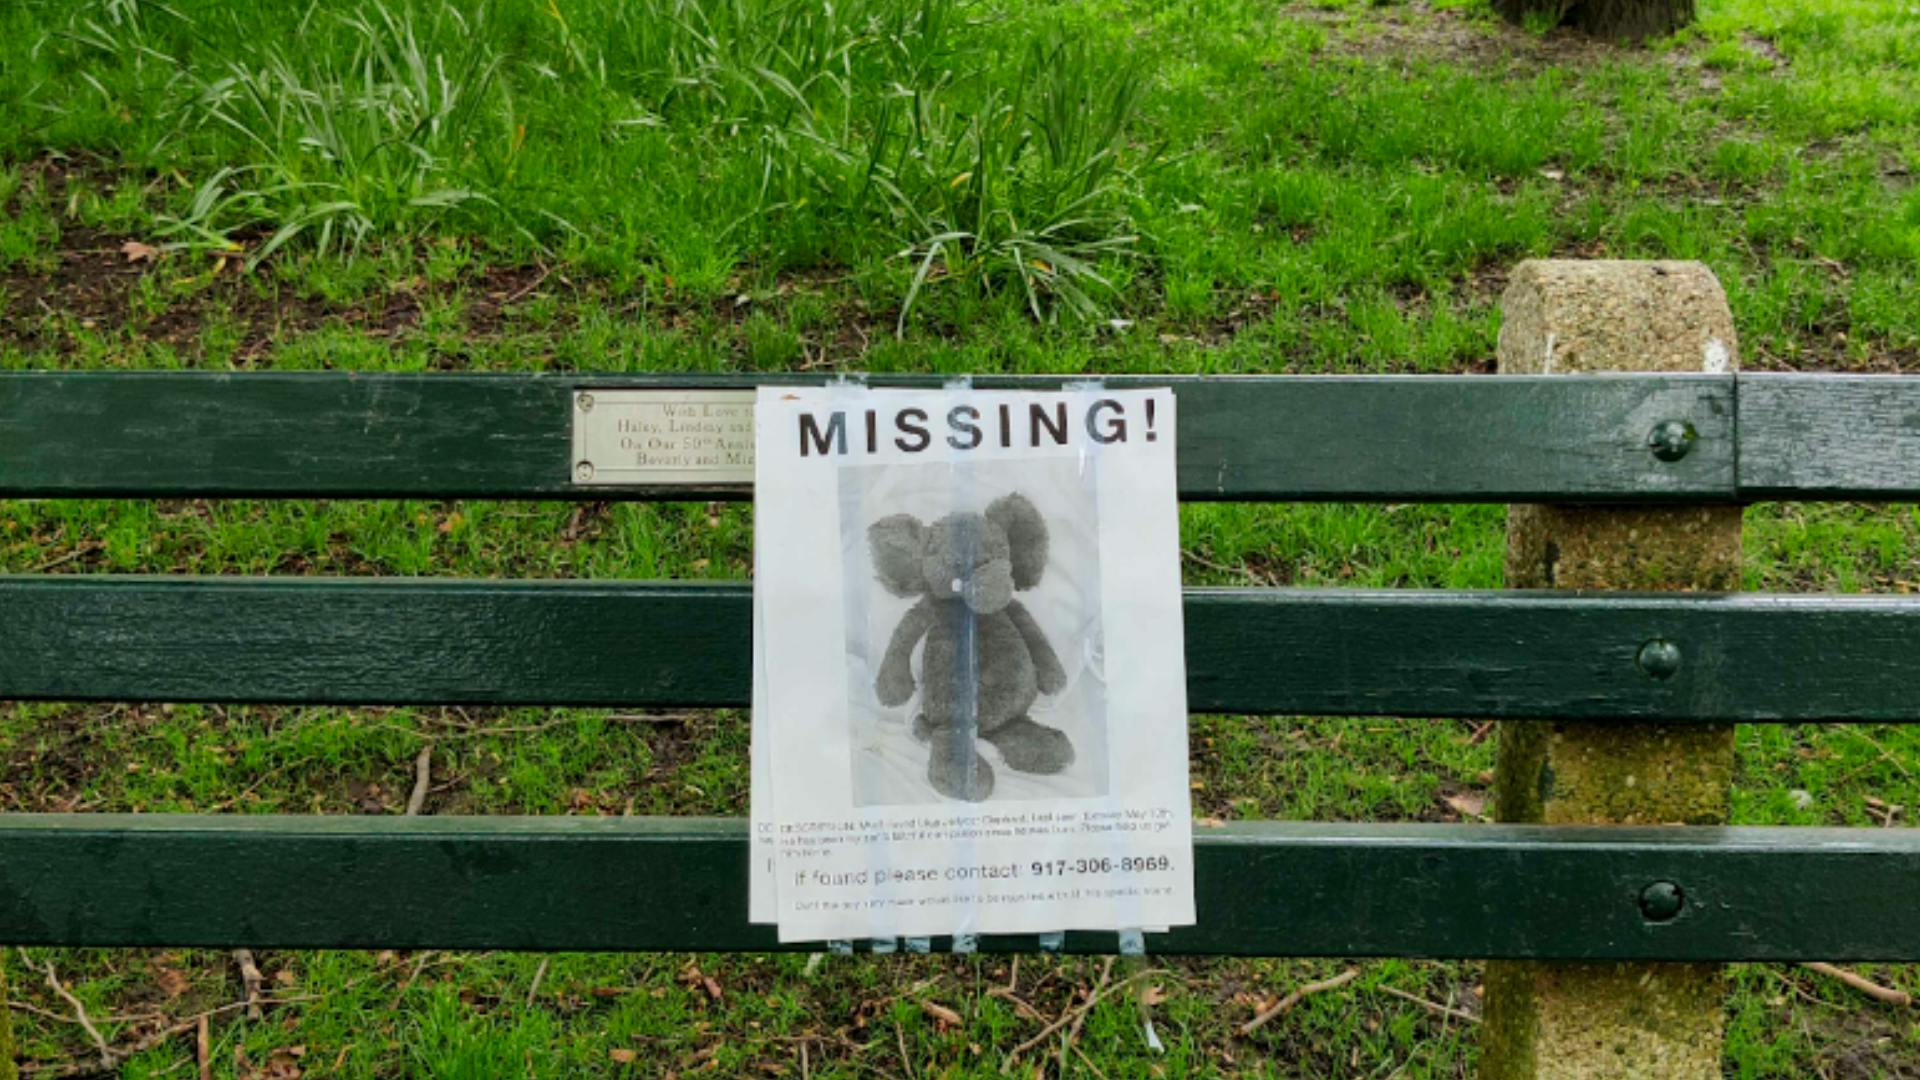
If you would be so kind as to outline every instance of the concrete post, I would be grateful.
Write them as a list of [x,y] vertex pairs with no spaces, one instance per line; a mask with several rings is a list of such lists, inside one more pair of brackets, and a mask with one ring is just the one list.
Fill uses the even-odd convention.
[[[1668,1080],[1718,1080],[1723,1029],[1723,972],[1717,965],[1495,962],[1487,968],[1488,1001],[1480,1073],[1487,1080],[1583,1080],[1658,1077]],[[1498,352],[1501,373],[1550,375],[1609,371],[1728,372],[1735,365],[1736,339],[1725,295],[1708,267],[1691,262],[1527,261],[1517,267],[1504,297]],[[1501,723],[1495,798],[1496,819],[1513,822],[1633,824],[1725,824],[1735,752],[1732,725],[1581,723],[1545,719]],[[1608,507],[1515,505],[1510,509],[1507,585],[1514,588],[1731,591],[1740,578],[1740,509],[1736,506]]]

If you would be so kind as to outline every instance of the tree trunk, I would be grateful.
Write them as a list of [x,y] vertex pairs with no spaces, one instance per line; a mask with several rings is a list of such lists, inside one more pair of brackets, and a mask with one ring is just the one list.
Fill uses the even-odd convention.
[[1513,23],[1569,27],[1595,37],[1619,41],[1636,41],[1668,35],[1691,23],[1696,17],[1696,0],[1494,0],[1494,7],[1504,18]]

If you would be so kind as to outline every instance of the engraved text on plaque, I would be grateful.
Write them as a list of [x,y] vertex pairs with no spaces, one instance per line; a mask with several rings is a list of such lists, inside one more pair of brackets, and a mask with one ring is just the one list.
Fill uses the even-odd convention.
[[638,390],[585,388],[574,391],[572,406],[572,480],[579,485],[695,485],[750,484],[753,480],[753,390]]

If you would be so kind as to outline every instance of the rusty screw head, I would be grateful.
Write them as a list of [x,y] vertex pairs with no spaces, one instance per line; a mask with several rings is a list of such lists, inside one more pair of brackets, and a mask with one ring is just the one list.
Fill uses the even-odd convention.
[[1655,881],[1644,888],[1639,898],[1639,906],[1644,918],[1650,922],[1664,922],[1672,920],[1681,912],[1685,903],[1684,891],[1675,883],[1668,881]]
[[1665,639],[1656,638],[1643,644],[1636,657],[1636,663],[1645,674],[1657,680],[1665,680],[1676,674],[1682,664],[1682,654],[1678,645]]
[[1648,445],[1657,459],[1666,462],[1676,462],[1687,456],[1697,439],[1697,433],[1693,426],[1685,421],[1671,419],[1657,423],[1648,435]]

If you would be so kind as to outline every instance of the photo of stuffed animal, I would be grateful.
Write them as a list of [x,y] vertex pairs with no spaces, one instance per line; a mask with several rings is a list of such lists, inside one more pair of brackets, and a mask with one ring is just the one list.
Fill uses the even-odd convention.
[[1040,694],[1058,694],[1068,682],[1060,659],[1031,612],[1013,594],[1036,587],[1049,563],[1049,535],[1045,520],[1029,499],[1015,491],[992,502],[984,512],[953,512],[927,525],[911,514],[891,514],[867,528],[872,560],[880,584],[896,597],[919,598],[894,629],[873,686],[880,704],[891,708],[906,705],[915,695],[912,656],[924,638],[919,707],[913,721],[914,735],[928,746],[927,780],[945,797],[975,802],[987,799],[995,788],[994,770],[975,745],[978,738],[995,746],[1008,769],[1045,776],[1066,770],[1075,760],[1075,746],[1065,731],[1036,722],[1028,714]]

